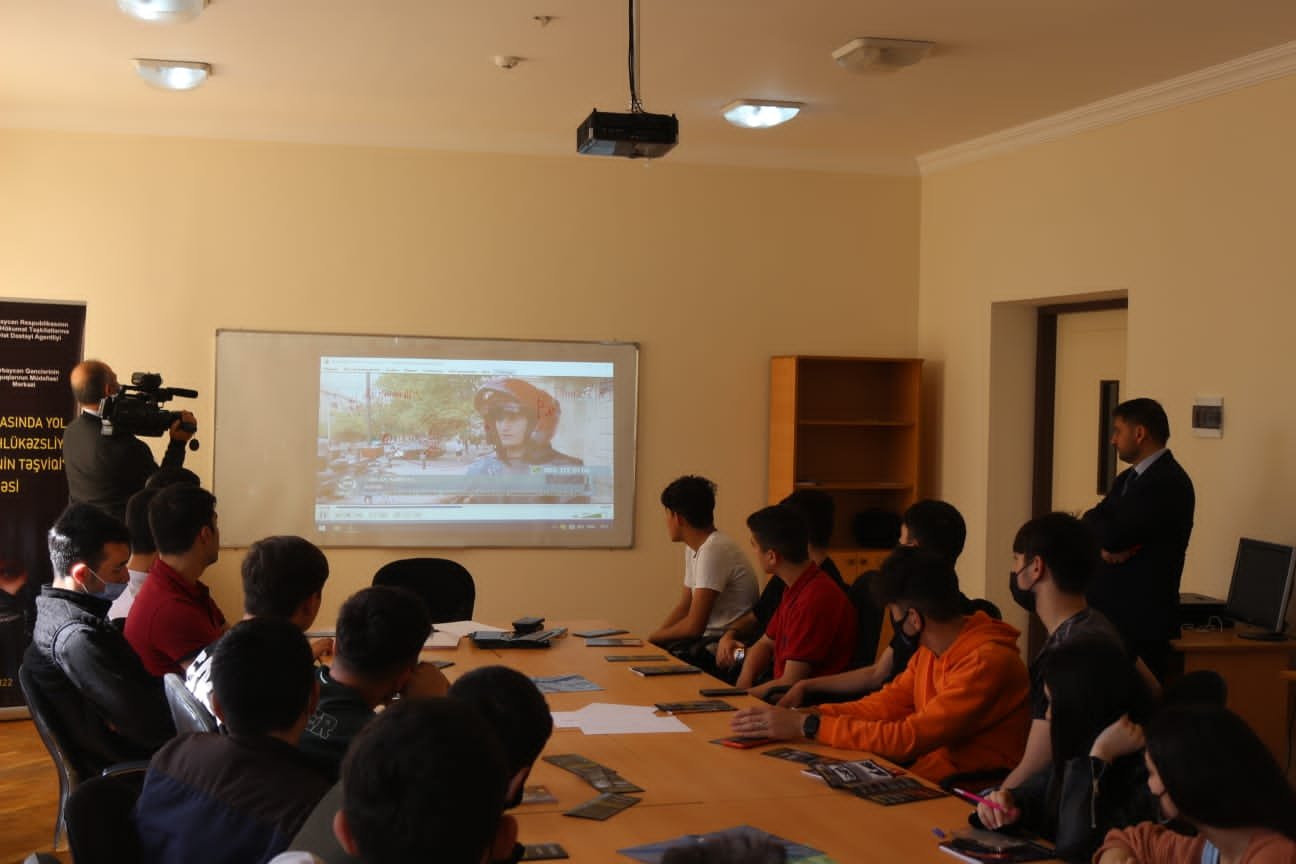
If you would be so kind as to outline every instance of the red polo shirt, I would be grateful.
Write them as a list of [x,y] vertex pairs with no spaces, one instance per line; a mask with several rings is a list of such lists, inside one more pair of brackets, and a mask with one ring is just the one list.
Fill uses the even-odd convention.
[[184,674],[180,662],[189,660],[200,651],[218,640],[224,631],[226,619],[211,597],[207,586],[201,582],[191,585],[182,578],[179,573],[159,558],[154,563],[134,602],[126,621],[125,636],[150,673],[158,677],[169,672]]
[[774,678],[782,677],[786,662],[790,660],[810,663],[812,677],[838,673],[848,668],[855,647],[857,622],[854,610],[847,596],[828,574],[812,562],[792,586],[788,587],[766,631],[766,635],[774,641]]

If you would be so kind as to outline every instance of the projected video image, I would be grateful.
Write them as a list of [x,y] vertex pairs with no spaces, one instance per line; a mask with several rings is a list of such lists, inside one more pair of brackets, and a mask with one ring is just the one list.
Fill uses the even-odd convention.
[[318,439],[315,505],[317,527],[322,531],[339,529],[348,524],[454,522],[546,522],[575,530],[607,526],[613,518],[613,363],[587,362],[351,357],[320,357]]

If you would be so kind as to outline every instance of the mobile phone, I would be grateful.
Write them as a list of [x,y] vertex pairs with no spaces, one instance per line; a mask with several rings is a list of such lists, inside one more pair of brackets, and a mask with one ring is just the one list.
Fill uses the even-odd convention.
[[703,688],[699,690],[699,694],[705,697],[728,697],[746,695],[748,690],[741,688]]

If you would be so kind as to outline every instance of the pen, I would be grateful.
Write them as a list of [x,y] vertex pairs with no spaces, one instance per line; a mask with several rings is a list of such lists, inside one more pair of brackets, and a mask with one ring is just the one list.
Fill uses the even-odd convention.
[[951,791],[958,796],[974,803],[983,804],[992,809],[1007,813],[1007,808],[995,802],[983,797],[959,788],[953,788]]

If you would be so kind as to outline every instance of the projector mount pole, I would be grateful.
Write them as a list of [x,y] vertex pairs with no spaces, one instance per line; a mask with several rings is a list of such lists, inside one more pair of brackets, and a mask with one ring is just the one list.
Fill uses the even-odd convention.
[[630,113],[644,113],[644,108],[638,93],[639,63],[638,51],[639,33],[639,21],[636,0],[628,0],[629,6],[628,20],[629,26],[628,61],[628,68],[630,92]]

